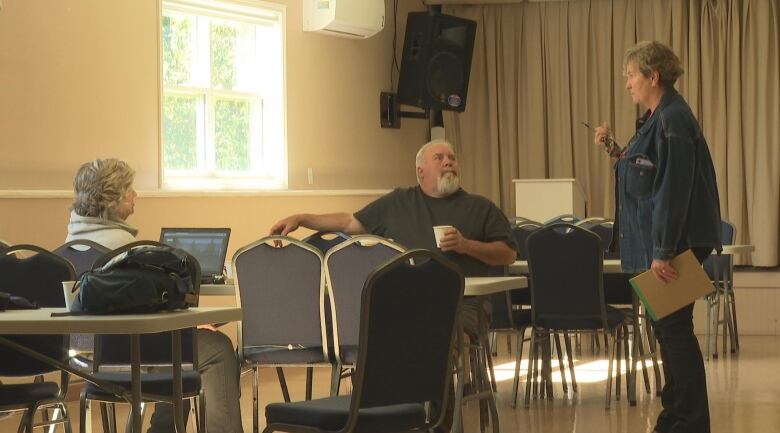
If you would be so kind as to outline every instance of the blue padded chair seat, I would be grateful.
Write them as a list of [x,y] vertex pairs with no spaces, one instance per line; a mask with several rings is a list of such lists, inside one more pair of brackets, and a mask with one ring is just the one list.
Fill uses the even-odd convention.
[[293,349],[274,347],[244,348],[244,356],[245,360],[255,363],[262,364],[309,364],[327,362],[327,360],[323,355],[322,347],[317,346],[303,349]]
[[[335,397],[289,403],[274,403],[266,406],[266,416],[267,424],[289,424],[311,426],[327,431],[336,431],[342,429],[346,424],[350,410],[351,396]],[[356,431],[363,433],[377,433],[405,431],[425,425],[425,412],[423,404],[402,404],[400,405],[386,406],[360,410]]]
[[41,383],[6,384],[0,385],[0,406],[17,406],[27,405],[38,401],[56,398],[59,392],[59,387],[57,383],[51,382],[45,382]]
[[[568,315],[564,315],[559,317],[551,317],[537,318],[537,326],[552,329],[569,329],[573,330],[592,329],[598,329],[602,328],[602,322],[601,317],[573,317]],[[607,322],[609,329],[613,328],[625,320],[627,313],[611,306],[606,307]]]
[[[160,373],[142,373],[141,378],[141,385],[142,393],[156,395],[173,395],[172,377],[172,373],[168,372],[162,372]],[[182,389],[184,395],[197,395],[201,387],[201,379],[200,374],[196,371],[186,370],[182,372]],[[131,390],[131,376],[129,372],[99,372],[93,375],[99,379],[112,382],[128,390]],[[85,389],[86,397],[92,399],[98,399],[105,398],[113,400],[115,395],[91,383],[87,383]]]

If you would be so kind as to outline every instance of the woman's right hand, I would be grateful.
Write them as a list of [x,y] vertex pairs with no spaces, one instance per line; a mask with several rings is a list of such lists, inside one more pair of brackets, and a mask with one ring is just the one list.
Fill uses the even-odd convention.
[[611,137],[611,132],[608,124],[605,122],[599,126],[595,128],[594,143],[602,147],[606,145],[607,141],[607,137]]

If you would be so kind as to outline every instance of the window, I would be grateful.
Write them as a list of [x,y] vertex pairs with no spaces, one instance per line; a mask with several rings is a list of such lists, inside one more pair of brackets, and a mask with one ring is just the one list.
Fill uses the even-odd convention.
[[287,183],[285,113],[283,30],[284,17],[282,7],[255,1],[173,0],[163,2],[161,30],[163,95],[162,100],[162,138],[163,184],[169,188],[202,189],[264,188],[285,188]]

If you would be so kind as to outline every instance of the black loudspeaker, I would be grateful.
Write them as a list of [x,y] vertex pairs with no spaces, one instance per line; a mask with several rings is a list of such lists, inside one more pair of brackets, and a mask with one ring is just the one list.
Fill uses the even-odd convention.
[[464,111],[465,107],[476,27],[475,21],[448,15],[424,12],[413,12],[408,14],[398,89],[398,101],[403,104],[442,110]]

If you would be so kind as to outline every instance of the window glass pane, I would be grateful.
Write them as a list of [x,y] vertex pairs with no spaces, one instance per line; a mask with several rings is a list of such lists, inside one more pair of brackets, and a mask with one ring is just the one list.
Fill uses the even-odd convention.
[[211,39],[212,77],[211,81],[214,88],[233,89],[236,83],[236,38],[238,31],[236,25],[222,21],[213,20],[211,27]]
[[191,69],[193,65],[193,55],[195,31],[195,16],[171,11],[166,11],[162,18],[163,71],[163,80],[165,84],[175,85],[191,82]]
[[251,103],[246,100],[217,99],[215,103],[215,162],[217,170],[245,171],[250,168],[251,108]]
[[198,97],[193,95],[172,95],[168,94],[164,96],[163,113],[164,168],[168,169],[181,170],[191,170],[197,168],[197,121]]

